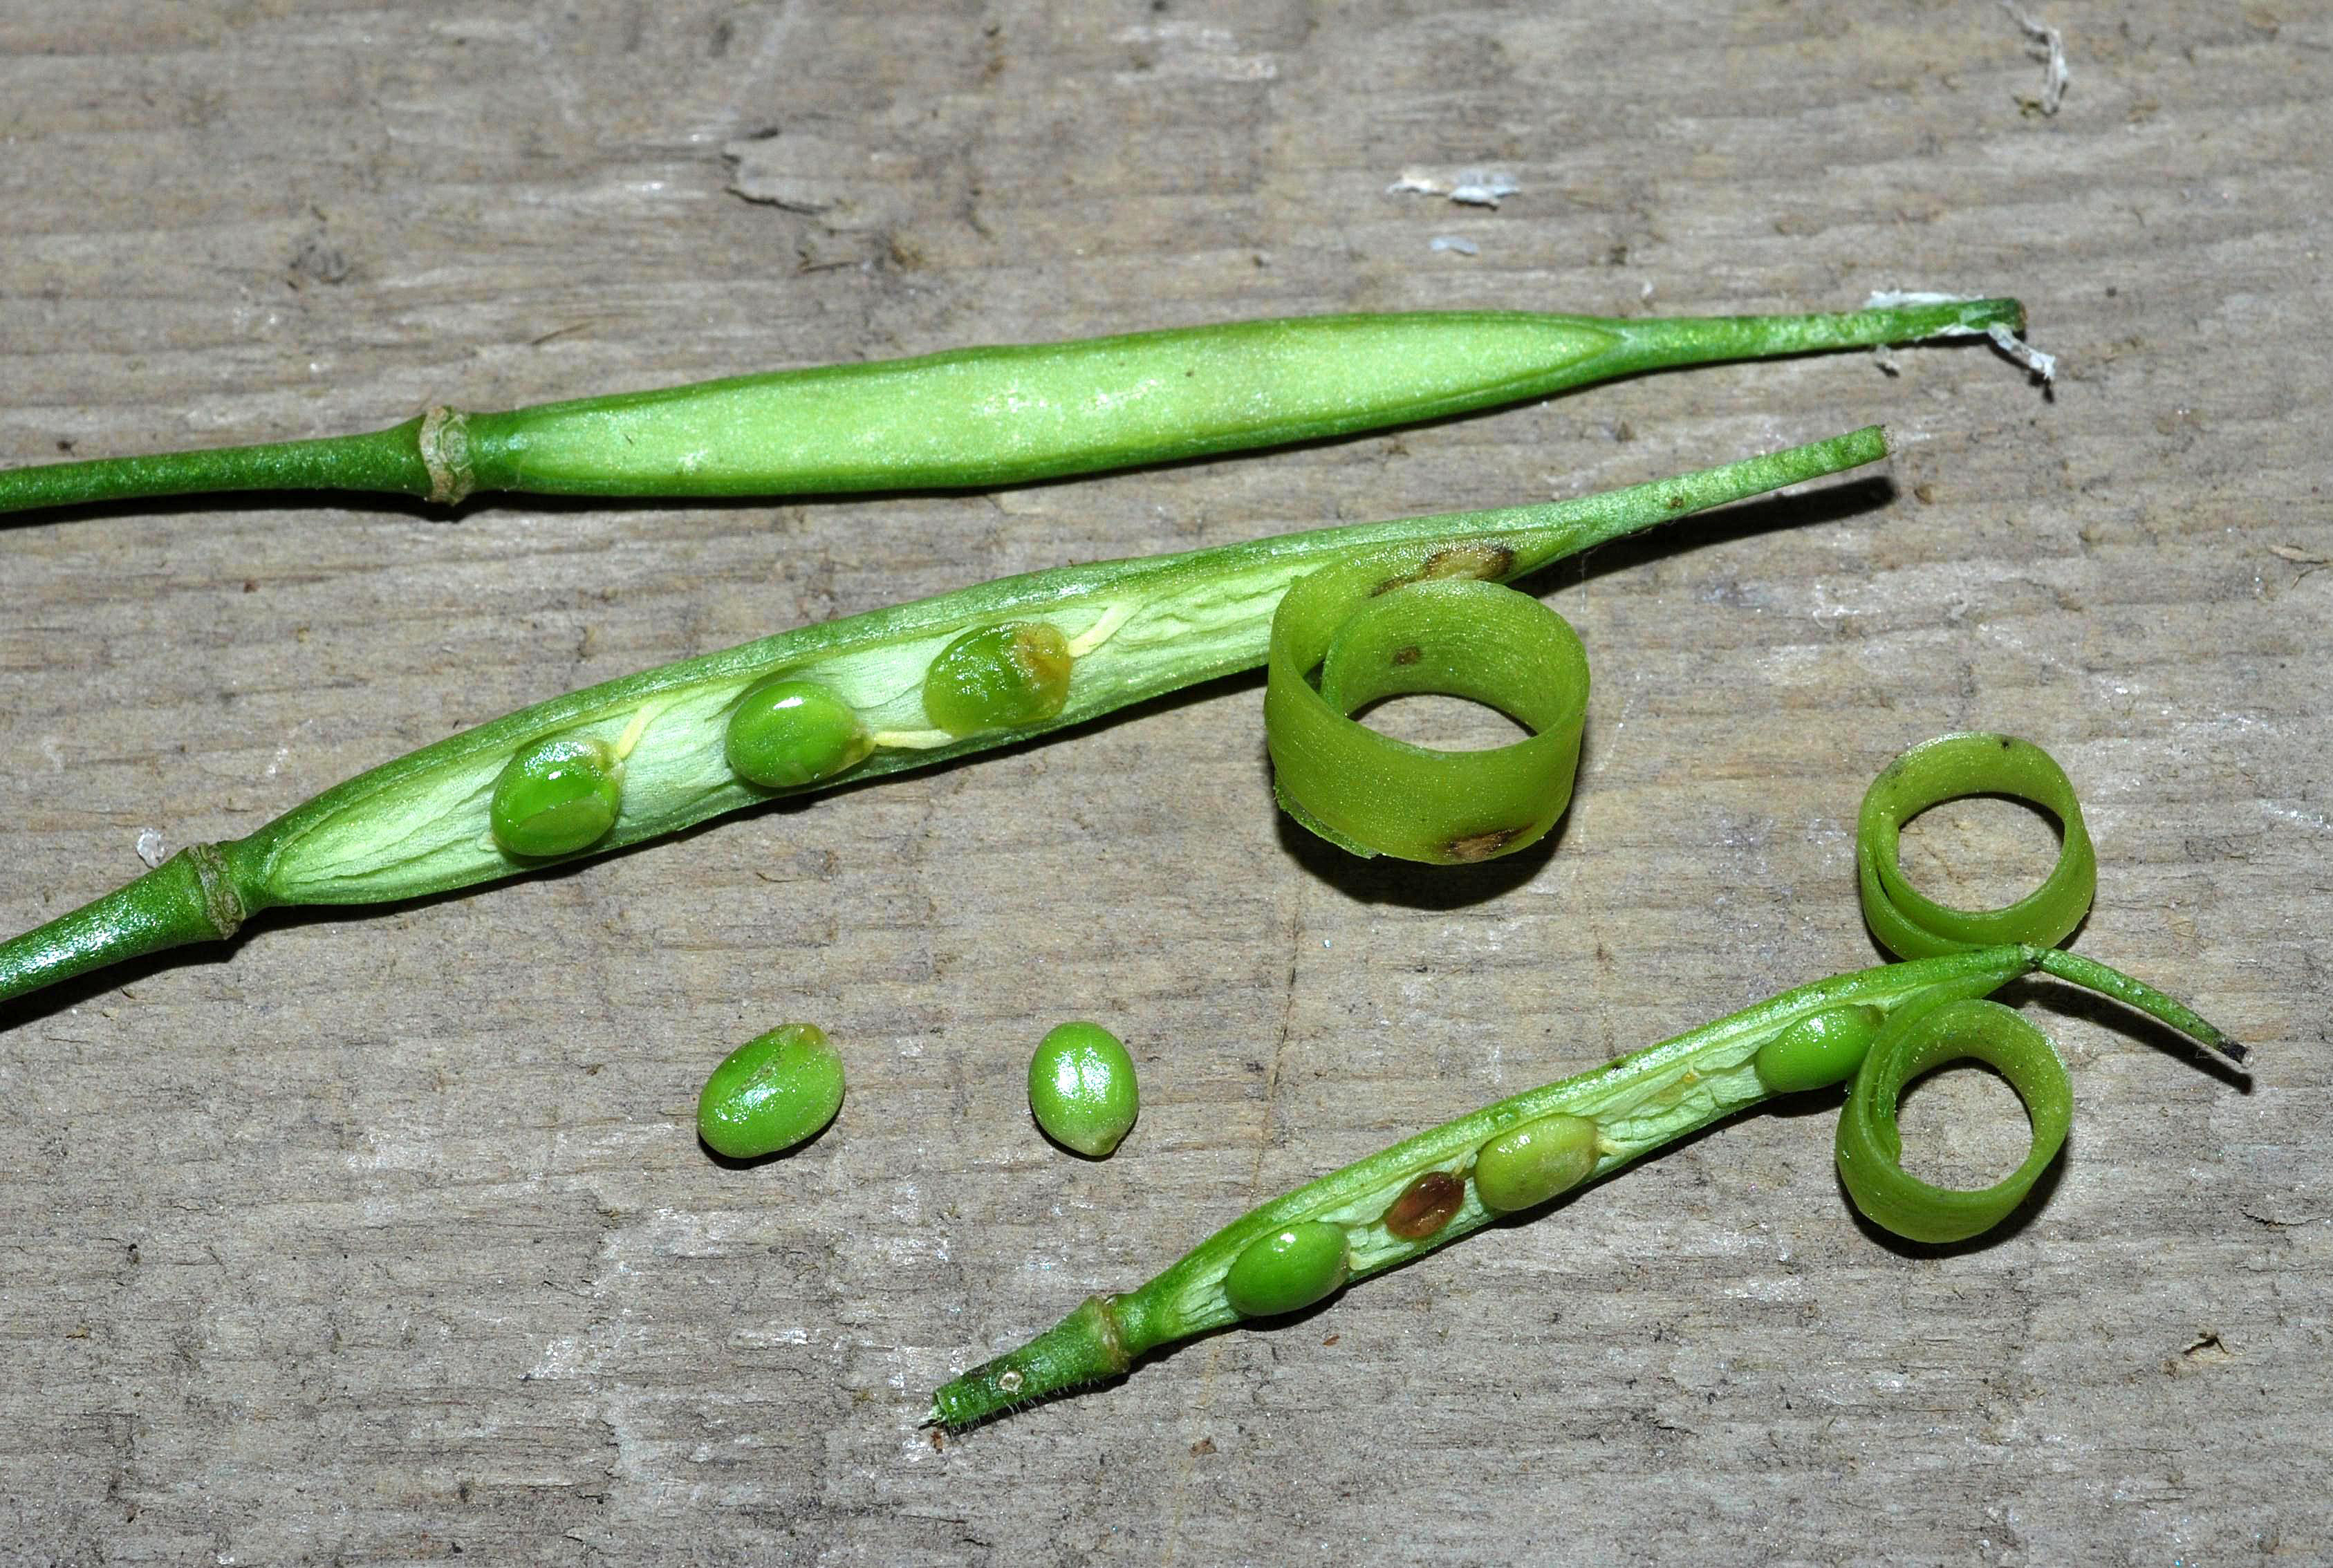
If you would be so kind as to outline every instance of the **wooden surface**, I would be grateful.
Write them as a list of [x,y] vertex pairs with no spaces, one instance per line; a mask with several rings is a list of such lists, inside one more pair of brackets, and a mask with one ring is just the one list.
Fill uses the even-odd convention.
[[[1265,314],[1483,305],[1633,313],[1847,308],[1887,287],[2019,294],[2064,373],[2052,397],[1983,345],[1673,373],[1397,435],[991,494],[702,506],[226,501],[43,516],[0,528],[0,925],[34,924],[139,873],[137,846],[235,837],[350,773],[542,696],[781,628],[1037,566],[1590,491],[1886,419],[1904,444],[1888,482],[1840,485],[1606,551],[1547,585],[1589,648],[1597,684],[1578,798],[1551,850],[1457,875],[1359,865],[1301,839],[1272,808],[1254,681],[1234,681],[1043,745],[737,820],[574,872],[368,915],[268,918],[235,946],[58,990],[0,1019],[0,1558],[19,1563],[1552,1562],[2309,1563],[2332,1555],[2325,930],[2328,910],[2327,152],[2333,25],[2321,5],[2040,7],[2067,29],[2071,87],[2055,116],[2017,23],[1992,4],[1109,5],[19,0],[0,9],[0,464],[381,426],[439,400],[478,408],[782,366]],[[1891,1246],[1853,1219],[1831,1174],[1828,1109],[1746,1118],[1522,1225],[1476,1237],[1283,1327],[1189,1343],[1112,1386],[940,1445],[918,1426],[931,1387],[1103,1289],[1129,1287],[1243,1207],[1429,1123],[1875,956],[1853,901],[1849,827],[1864,785],[1904,745],[1967,726],[2020,731],[2060,759],[2085,798],[2102,871],[2082,951],[2175,988],[2258,1049],[2248,1085],[2061,987],[2021,991],[2074,1067],[2079,1120],[2045,1204],[1993,1243],[1944,1256]],[[791,1160],[728,1169],[692,1136],[696,1089],[729,1045],[793,1017],[822,1020],[848,1053],[850,1097],[832,1131]],[[1141,1125],[1108,1163],[1067,1159],[1028,1125],[1021,1074],[1042,1028],[1082,1014],[1123,1033],[1144,1073]],[[2050,860],[2038,820],[1982,804],[1937,812],[1908,837],[1914,875],[1950,898],[2005,897]],[[1906,1125],[1935,1170],[1981,1179],[2021,1146],[2006,1092],[1962,1072],[1915,1095]],[[1495,212],[1386,187],[1474,168],[1521,186]]]

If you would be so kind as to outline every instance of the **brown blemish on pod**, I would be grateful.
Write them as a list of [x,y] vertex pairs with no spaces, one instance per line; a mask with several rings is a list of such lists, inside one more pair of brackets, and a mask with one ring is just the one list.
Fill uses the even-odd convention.
[[1391,1204],[1380,1219],[1390,1235],[1403,1241],[1422,1241],[1433,1236],[1446,1225],[1464,1204],[1464,1181],[1446,1171],[1430,1171],[1415,1179]]
[[1371,590],[1372,597],[1424,580],[1454,578],[1495,580],[1512,573],[1516,554],[1511,547],[1494,542],[1474,542],[1440,548],[1428,555],[1417,569],[1384,579]]
[[1458,862],[1475,862],[1493,857],[1507,849],[1524,831],[1520,827],[1506,827],[1455,838],[1447,842],[1444,847],[1452,859]]
[[1399,648],[1392,654],[1390,663],[1396,666],[1406,666],[1417,664],[1422,656],[1422,650],[1419,645],[1413,644]]

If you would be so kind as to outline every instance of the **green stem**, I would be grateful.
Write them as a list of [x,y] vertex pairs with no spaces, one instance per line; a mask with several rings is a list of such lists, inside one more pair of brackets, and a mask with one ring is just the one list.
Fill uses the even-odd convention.
[[2143,981],[2082,955],[2054,947],[2038,948],[2035,967],[2049,974],[2113,999],[2156,1018],[2236,1062],[2243,1063],[2248,1056],[2248,1047],[2232,1039],[2183,1003]]
[[0,513],[106,502],[224,492],[328,490],[381,492],[427,497],[433,485],[417,442],[422,421],[417,418],[392,428],[368,434],[137,456],[95,459],[0,471]]
[[132,498],[235,490],[336,489],[399,492],[450,504],[478,490],[621,496],[769,495],[997,485],[1340,435],[1509,404],[1624,375],[1668,367],[1969,335],[2024,320],[2013,299],[1894,306],[1830,314],[1629,320],[1528,312],[1452,312],[1293,318],[800,369],[480,414],[445,408],[370,435],[34,466],[0,472],[0,512]]
[[[1475,1171],[1487,1145],[1515,1130],[1571,1116],[1593,1123],[1595,1162],[1576,1172],[1571,1184],[1607,1176],[1668,1143],[1786,1090],[1768,1076],[1769,1046],[1787,1049],[1830,1022],[1871,1019],[1862,1039],[1877,1060],[1891,1027],[1907,1027],[2039,969],[2120,999],[2240,1060],[2243,1050],[2184,1005],[2109,967],[2055,950],[2020,943],[1880,966],[1802,987],[1591,1071],[1504,1099],[1381,1152],[1258,1208],[1225,1227],[1133,1292],[1090,1298],[1051,1331],[955,1378],[935,1393],[931,1421],[961,1429],[1024,1404],[1123,1373],[1146,1352],[1243,1319],[1225,1289],[1226,1277],[1251,1249],[1291,1228],[1334,1226],[1344,1229],[1350,1279],[1400,1265],[1486,1225],[1502,1211],[1484,1202]],[[1448,1219],[1422,1238],[1387,1229],[1397,1201],[1423,1181],[1446,1181],[1453,1192]],[[1822,1081],[1836,1082],[1863,1065],[1854,1053],[1835,1059]]]
[[123,887],[0,946],[0,1001],[98,968],[189,943],[230,939],[249,914],[273,903],[240,843],[192,845]]
[[1688,364],[1896,345],[1943,338],[1981,337],[1996,325],[2021,333],[2026,320],[2021,303],[2009,298],[1879,306],[1855,312],[1686,319],[1694,330],[1688,334],[1662,331],[1667,323],[1657,318],[1616,321],[1617,355],[1627,359],[1628,371]]
[[[514,761],[554,751],[603,756],[621,762],[613,823],[575,855],[600,854],[797,791],[760,786],[731,765],[727,746],[731,719],[747,693],[775,677],[817,684],[862,726],[869,746],[851,749],[847,768],[802,789],[932,765],[1072,724],[1263,662],[1274,610],[1292,580],[1355,552],[1409,551],[1411,566],[1462,553],[1487,576],[1512,577],[1626,533],[1885,456],[1885,434],[1877,426],[1693,474],[1545,505],[1317,531],[1181,554],[1041,571],[786,633],[572,693],[453,736],[343,782],[218,850],[243,909],[276,904],[385,903],[517,875],[570,856],[525,854],[495,829],[494,807]],[[232,932],[183,877],[157,875],[133,897],[130,889],[0,946],[0,1001],[100,964]],[[967,633],[1042,622],[1077,649],[1067,691],[1049,715],[961,734],[930,728],[925,676]]]

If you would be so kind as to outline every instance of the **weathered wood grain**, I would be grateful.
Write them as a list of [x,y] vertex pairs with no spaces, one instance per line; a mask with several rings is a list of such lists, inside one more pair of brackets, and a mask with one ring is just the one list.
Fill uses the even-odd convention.
[[[2051,397],[1982,346],[1670,374],[1398,435],[986,495],[702,506],[320,504],[300,496],[116,509],[0,527],[0,925],[37,923],[139,871],[134,845],[235,836],[352,771],[536,698],[779,628],[1041,565],[1591,490],[1886,419],[1904,440],[1891,483],[1833,488],[1602,553],[1554,582],[1597,678],[1578,799],[1552,852],[1455,876],[1345,863],[1274,817],[1253,682],[1235,682],[1058,742],[721,825],[676,844],[460,900],[259,925],[232,951],[73,986],[0,1018],[0,1557],[32,1563],[1043,1563],[1081,1561],[2311,1562],[2328,1557],[2328,847],[2327,152],[2333,26],[2311,5],[2037,7],[2067,31],[2073,81],[2054,118],[2017,24],[1992,5],[959,5],[25,0],[0,9],[0,464],[382,425],[439,399],[480,407],[771,367],[1272,313],[1473,305],[1640,312],[1847,307],[1881,287],[2016,292],[2066,373]],[[1281,1328],[1191,1344],[1122,1384],[938,1447],[917,1425],[931,1386],[1101,1288],[1128,1287],[1245,1205],[1426,1123],[1872,956],[1851,895],[1849,827],[1863,785],[1904,744],[1973,725],[2016,730],[2050,749],[2083,791],[2102,866],[2084,951],[2175,987],[2259,1049],[2245,1091],[2112,1013],[2031,990],[2076,1070],[2071,1153],[2029,1223],[1974,1252],[1909,1256],[1855,1223],[1831,1176],[1828,1114],[1771,1115],[1719,1130],[1531,1225],[1482,1236]],[[686,1120],[702,1076],[730,1045],[787,1017],[819,1018],[849,1054],[850,1098],[821,1143],[757,1170],[714,1164]],[[1063,1159],[1028,1128],[1020,1071],[1045,1025],[1082,1014],[1119,1029],[1145,1073],[1144,1120],[1109,1162]],[[1973,899],[2048,857],[2014,813],[1964,808],[1909,836],[1914,875]],[[1949,1075],[1915,1097],[1913,1138],[1970,1173],[2008,1163],[2015,1121],[1981,1081]],[[1405,169],[1508,172],[1522,189],[1493,212],[1386,189]]]

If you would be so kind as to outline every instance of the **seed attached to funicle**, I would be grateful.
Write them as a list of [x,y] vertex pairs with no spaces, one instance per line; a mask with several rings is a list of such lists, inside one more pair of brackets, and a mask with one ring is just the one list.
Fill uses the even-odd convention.
[[1271,1233],[1250,1244],[1233,1263],[1223,1281],[1225,1301],[1243,1316],[1273,1315],[1296,1311],[1325,1298],[1343,1285],[1349,1268],[1349,1239],[1342,1227],[1324,1221],[1302,1221]]
[[835,777],[861,762],[873,750],[873,741],[856,711],[823,684],[776,676],[748,688],[733,709],[725,731],[725,752],[729,767],[745,780],[768,789],[796,788]]
[[1430,1238],[1444,1228],[1464,1205],[1465,1185],[1463,1180],[1445,1171],[1429,1171],[1416,1177],[1387,1209],[1380,1221],[1396,1239],[1416,1242]]
[[1752,1061],[1757,1078],[1770,1093],[1792,1093],[1821,1088],[1843,1082],[1858,1069],[1887,1017],[1881,1009],[1866,1006],[1848,1006],[1819,1012],[1800,1019],[1779,1036],[1762,1046]]
[[1559,1112],[1522,1123],[1485,1143],[1477,1152],[1474,1175],[1477,1196],[1484,1208],[1495,1213],[1507,1213],[1535,1206],[1578,1184],[1593,1171],[1599,1157],[1598,1128],[1593,1119]]
[[497,779],[491,799],[490,820],[494,841],[511,855],[539,858],[572,853],[596,843],[612,828],[620,808],[622,768],[612,747],[593,737],[566,737],[541,741],[514,756]]
[[971,630],[951,642],[930,665],[924,683],[922,705],[932,726],[956,737],[1041,722],[1061,712],[1066,703],[1074,659],[1061,629],[1045,622],[1016,622]]

